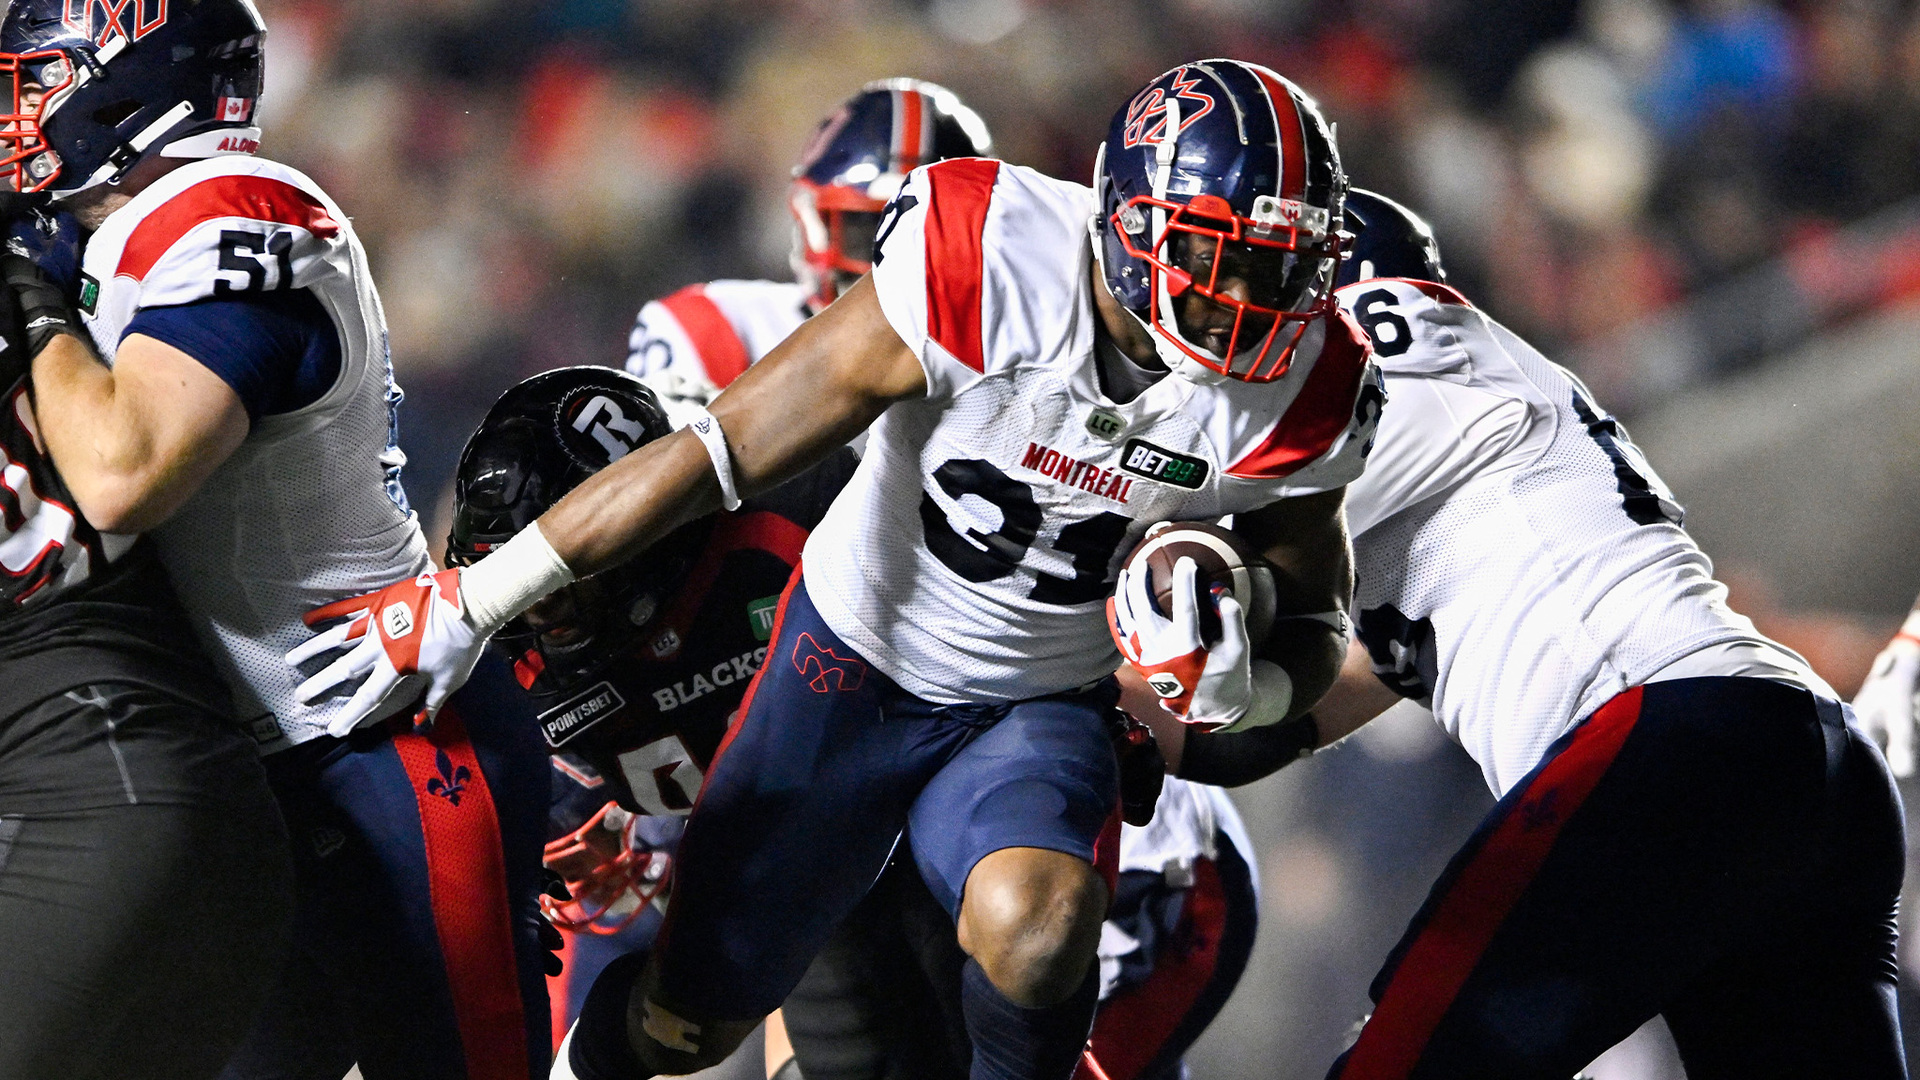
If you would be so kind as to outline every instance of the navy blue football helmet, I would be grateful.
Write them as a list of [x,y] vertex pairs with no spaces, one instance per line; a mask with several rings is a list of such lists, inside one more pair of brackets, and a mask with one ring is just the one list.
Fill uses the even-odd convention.
[[1255,383],[1281,378],[1308,327],[1333,311],[1332,288],[1342,249],[1342,213],[1347,184],[1331,129],[1310,96],[1265,66],[1217,58],[1183,65],[1154,79],[1114,116],[1095,169],[1095,249],[1111,294],[1151,332],[1160,356],[1175,371],[1202,382],[1227,377]]
[[1428,222],[1403,205],[1378,193],[1356,188],[1349,192],[1346,205],[1346,220],[1353,237],[1338,279],[1337,288],[1368,279],[1390,277],[1445,283],[1446,275],[1436,239]]
[[[456,469],[454,515],[446,553],[449,565],[469,566],[526,527],[581,482],[636,449],[672,432],[672,426],[653,391],[637,378],[617,369],[585,365],[543,372],[511,388],[498,399],[465,446]],[[627,654],[638,633],[678,587],[708,526],[697,522],[676,531],[644,555],[558,591],[506,625],[493,641],[516,662],[516,671],[541,709]]]
[[0,161],[0,186],[15,192],[67,195],[118,179],[151,155],[191,158],[257,150],[259,132],[252,120],[262,85],[263,23],[251,0],[11,0],[0,23],[0,69],[11,75],[10,113],[0,117],[0,141],[8,151]]
[[823,120],[794,169],[789,204],[797,224],[791,264],[798,280],[809,288],[809,305],[818,312],[870,269],[880,214],[913,168],[949,158],[991,156],[993,149],[986,124],[950,90],[922,80],[895,78],[869,83]]

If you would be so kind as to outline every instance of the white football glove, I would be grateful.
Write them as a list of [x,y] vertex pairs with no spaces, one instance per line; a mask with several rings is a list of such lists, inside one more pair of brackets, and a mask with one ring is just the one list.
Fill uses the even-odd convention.
[[286,659],[293,666],[342,647],[348,651],[295,689],[297,700],[308,704],[341,685],[363,677],[365,681],[329,726],[328,734],[342,737],[368,719],[387,716],[425,689],[425,704],[413,719],[417,726],[429,725],[451,694],[467,680],[494,628],[477,627],[469,617],[471,608],[461,595],[461,570],[456,568],[403,580],[377,592],[321,606],[304,616],[308,626],[344,619],[289,652]]
[[[1149,575],[1123,566],[1108,606],[1110,631],[1121,652],[1161,699],[1162,707],[1181,721],[1219,731],[1230,731],[1272,723],[1284,717],[1291,697],[1291,681],[1277,665],[1253,659],[1243,607],[1230,595],[1221,595],[1217,601],[1223,638],[1210,649],[1202,640],[1196,561],[1182,557],[1174,564],[1171,619],[1157,611],[1149,592]],[[1256,669],[1261,675],[1258,694],[1255,685]]]
[[[1852,705],[1864,731],[1883,745],[1889,767],[1895,776],[1904,778],[1913,774],[1915,767],[1916,694],[1920,694],[1920,638],[1904,627],[1874,659],[1870,673],[1855,696]],[[1920,623],[1920,619],[1909,618],[1909,626]]]

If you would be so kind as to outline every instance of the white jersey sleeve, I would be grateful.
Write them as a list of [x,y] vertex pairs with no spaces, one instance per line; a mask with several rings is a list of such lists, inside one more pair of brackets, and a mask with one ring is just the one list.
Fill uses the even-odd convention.
[[703,405],[799,327],[808,315],[803,287],[791,282],[720,280],[688,286],[642,307],[630,336],[626,371],[638,376],[669,400],[689,400]]
[[885,318],[923,365],[929,401],[948,401],[981,379],[1023,358],[1046,357],[1057,350],[1063,322],[1072,323],[1085,306],[1085,284],[1058,273],[1040,272],[1021,256],[1041,249],[1075,254],[1086,245],[1085,214],[1061,214],[1059,203],[1066,191],[1085,192],[983,159],[955,159],[914,170],[881,218],[872,280]]

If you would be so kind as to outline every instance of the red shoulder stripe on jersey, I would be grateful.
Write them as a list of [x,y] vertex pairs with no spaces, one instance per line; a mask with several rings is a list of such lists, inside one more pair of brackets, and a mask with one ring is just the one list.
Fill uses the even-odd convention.
[[1274,479],[1286,477],[1324,454],[1352,421],[1356,399],[1369,355],[1366,337],[1345,311],[1339,311],[1330,319],[1326,341],[1300,393],[1264,440],[1226,470],[1228,475],[1245,479]]
[[1275,115],[1281,153],[1281,169],[1280,197],[1299,201],[1305,198],[1307,183],[1304,142],[1304,120],[1291,94],[1285,86],[1274,79],[1262,68],[1256,65],[1248,65],[1258,78],[1269,97]]
[[425,847],[431,911],[454,1007],[454,1013],[469,1080],[512,1080],[528,1075],[527,1021],[520,993],[504,855],[495,807],[484,772],[463,726],[457,700],[442,711],[430,736],[400,733],[391,740],[414,789]]
[[745,371],[751,362],[747,348],[724,313],[706,292],[704,285],[696,284],[685,287],[659,301],[678,321],[696,350],[709,379],[717,386],[723,388]]
[[1520,902],[1553,848],[1563,827],[1577,812],[1611,766],[1636,725],[1641,712],[1642,688],[1635,687],[1611,699],[1580,727],[1564,748],[1536,772],[1477,850],[1462,863],[1404,953],[1341,1072],[1338,1080],[1399,1080],[1409,1075],[1425,1050],[1427,1043],[1515,905]]
[[283,181],[263,176],[219,176],[190,186],[139,222],[126,243],[114,275],[142,280],[170,247],[189,231],[205,221],[233,217],[273,222],[302,228],[321,238],[336,237],[340,227],[321,202],[309,193]]
[[985,220],[1000,162],[982,159],[956,159],[939,163],[926,170],[932,192],[925,222],[925,260],[928,336],[973,371],[984,373],[983,330],[983,236]]
[[923,95],[916,90],[904,90],[897,92],[895,100],[897,111],[895,127],[895,156],[898,163],[895,171],[902,173],[909,172],[921,163],[923,120]]

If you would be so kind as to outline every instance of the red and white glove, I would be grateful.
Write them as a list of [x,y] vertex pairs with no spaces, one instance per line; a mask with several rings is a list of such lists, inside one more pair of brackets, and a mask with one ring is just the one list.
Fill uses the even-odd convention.
[[416,725],[430,724],[445,700],[467,680],[490,635],[468,619],[469,606],[461,595],[460,569],[451,569],[399,582],[373,593],[316,608],[304,617],[309,626],[345,619],[289,652],[286,660],[295,665],[345,646],[348,651],[296,688],[296,698],[306,704],[355,679],[365,679],[327,731],[341,737],[366,720],[387,716],[425,689],[425,705],[414,718]]
[[472,566],[422,574],[373,593],[324,605],[304,616],[309,627],[336,619],[345,620],[288,652],[286,660],[295,666],[339,648],[348,651],[295,689],[297,699],[306,704],[355,679],[365,678],[341,713],[328,726],[329,735],[343,736],[367,720],[384,718],[424,691],[424,706],[413,719],[418,726],[430,725],[440,708],[467,680],[492,634],[541,597],[575,578],[544,538],[536,522]]
[[1915,770],[1916,695],[1920,695],[1920,613],[1915,613],[1875,659],[1869,674],[1851,703],[1864,731],[1883,745],[1890,770],[1898,777],[1911,776]]
[[1172,617],[1159,613],[1149,592],[1149,575],[1123,566],[1108,606],[1110,631],[1120,651],[1161,699],[1162,708],[1184,722],[1219,731],[1232,731],[1276,722],[1285,716],[1291,699],[1291,681],[1278,665],[1253,659],[1243,608],[1230,594],[1207,599],[1218,607],[1223,637],[1210,648],[1202,638],[1197,562],[1183,557],[1173,566]]

